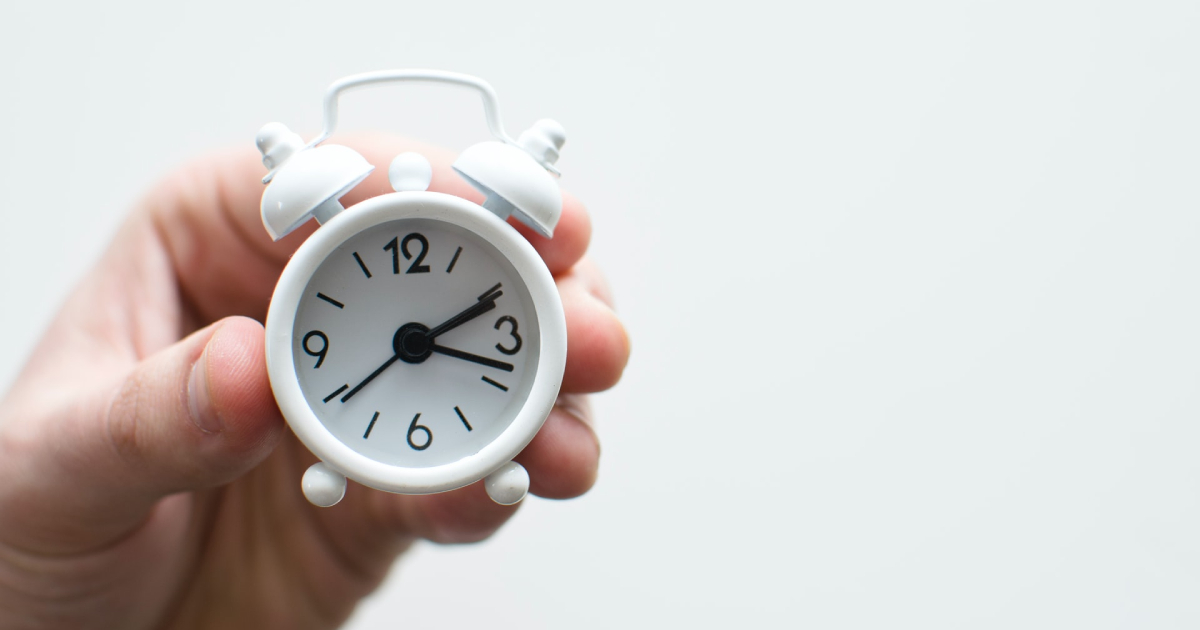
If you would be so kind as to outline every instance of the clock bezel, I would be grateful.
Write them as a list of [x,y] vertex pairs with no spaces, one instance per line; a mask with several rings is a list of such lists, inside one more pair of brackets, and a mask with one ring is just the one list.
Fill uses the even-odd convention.
[[[406,192],[385,194],[362,201],[329,220],[300,246],[282,272],[270,304],[266,324],[266,350],[269,378],[279,408],[294,433],[311,452],[336,471],[364,485],[389,492],[408,494],[428,494],[457,489],[483,478],[513,459],[535,436],[554,406],[566,365],[566,326],[562,305],[553,278],[533,246],[510,225],[487,210],[465,199],[437,192]],[[540,342],[532,386],[522,408],[503,432],[475,453],[449,463],[431,467],[413,468],[384,464],[352,449],[331,433],[314,413],[303,394],[293,358],[293,339],[296,314],[308,282],[326,258],[348,239],[378,224],[409,218],[442,221],[477,234],[508,260],[527,287],[538,323]]]

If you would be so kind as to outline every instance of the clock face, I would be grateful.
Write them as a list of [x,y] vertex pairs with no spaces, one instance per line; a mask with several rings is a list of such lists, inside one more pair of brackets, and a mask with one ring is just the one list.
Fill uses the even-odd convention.
[[398,467],[427,468],[451,463],[477,452],[504,432],[528,399],[538,367],[540,331],[529,290],[508,259],[479,235],[454,224],[430,218],[408,218],[381,223],[362,230],[331,251],[312,275],[297,306],[292,337],[293,366],[304,398],[321,424],[342,443],[372,460]]

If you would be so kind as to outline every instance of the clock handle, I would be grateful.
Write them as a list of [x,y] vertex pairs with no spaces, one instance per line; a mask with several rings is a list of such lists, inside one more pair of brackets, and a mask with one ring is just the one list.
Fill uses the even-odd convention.
[[407,82],[430,82],[465,86],[478,91],[482,98],[488,127],[497,140],[479,143],[464,151],[452,166],[470,184],[485,195],[484,207],[503,219],[513,216],[547,238],[551,237],[561,214],[561,193],[551,175],[562,175],[555,166],[566,137],[561,124],[549,119],[538,120],[515,140],[504,131],[494,90],[486,81],[470,75],[434,70],[384,70],[353,75],[334,81],[325,92],[323,132],[307,143],[280,123],[267,123],[256,136],[256,144],[263,156],[263,164],[270,170],[261,182],[271,184],[278,173],[292,173],[286,186],[267,188],[261,205],[264,223],[269,233],[276,241],[313,216],[323,223],[342,209],[337,199],[364,179],[374,169],[360,155],[346,147],[330,146],[316,148],[331,135],[337,126],[340,93],[353,88],[384,83]]
[[512,505],[521,501],[527,494],[530,482],[528,473],[520,464],[510,461],[489,475],[484,480],[485,488],[489,496],[497,503],[503,505]]
[[493,135],[506,144],[520,146],[517,141],[506,134],[501,121],[497,98],[491,85],[479,78],[466,74],[434,70],[412,69],[414,70],[389,70],[363,73],[345,77],[332,83],[327,90],[324,99],[324,126],[321,134],[307,144],[305,148],[310,148],[322,142],[330,136],[337,125],[338,113],[338,99],[341,93],[352,88],[382,83],[405,82],[432,82],[459,85],[475,89],[481,94],[488,126]]

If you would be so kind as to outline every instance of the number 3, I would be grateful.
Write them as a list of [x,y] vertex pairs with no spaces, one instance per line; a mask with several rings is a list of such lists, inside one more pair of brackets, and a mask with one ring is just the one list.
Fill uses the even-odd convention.
[[514,355],[522,348],[522,339],[518,333],[518,324],[516,319],[510,316],[502,316],[495,324],[494,328],[499,331],[502,324],[506,322],[511,323],[511,329],[509,333],[515,341],[515,346],[511,348],[507,348],[498,343],[495,346],[497,350],[507,355]]

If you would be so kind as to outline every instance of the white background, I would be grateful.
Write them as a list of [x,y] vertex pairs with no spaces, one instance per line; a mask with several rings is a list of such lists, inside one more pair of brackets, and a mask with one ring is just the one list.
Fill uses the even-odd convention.
[[[191,154],[230,143],[246,143],[270,119],[314,131],[323,87],[343,74],[389,67],[436,67],[478,74],[495,85],[511,132],[551,115],[568,129],[561,184],[587,201],[595,217],[594,254],[608,271],[635,344],[624,383],[598,400],[604,451],[600,483],[586,498],[567,502],[531,501],[491,542],[460,548],[422,547],[405,559],[348,625],[355,630],[412,627],[1194,628],[1200,625],[1200,308],[1196,288],[1200,241],[1200,4],[1189,2],[879,2],[759,3],[280,2],[210,2],[142,4],[6,2],[0,9],[0,151],[3,383],[10,382],[48,318],[144,189]],[[351,96],[342,111],[348,127],[385,128],[460,148],[486,135],[477,100],[461,91],[416,88]]]

